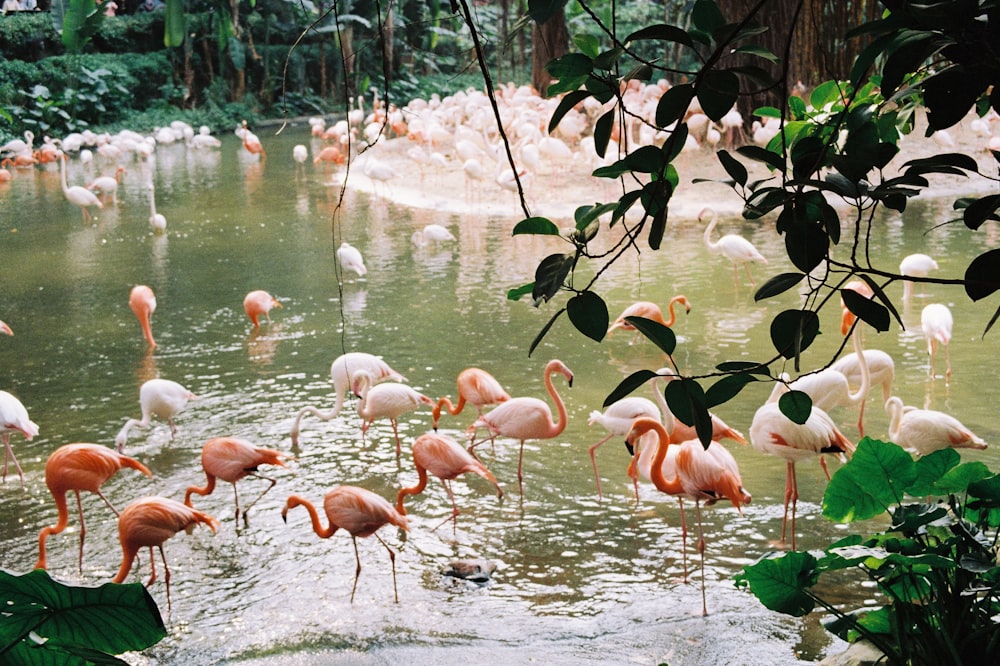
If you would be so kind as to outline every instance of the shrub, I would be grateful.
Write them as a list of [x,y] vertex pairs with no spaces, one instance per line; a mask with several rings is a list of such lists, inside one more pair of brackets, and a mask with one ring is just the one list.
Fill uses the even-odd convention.
[[50,14],[40,12],[33,14],[18,14],[4,17],[0,24],[0,56],[6,61],[14,59],[30,61],[37,61],[48,55],[61,53],[63,49],[60,38],[53,25]]

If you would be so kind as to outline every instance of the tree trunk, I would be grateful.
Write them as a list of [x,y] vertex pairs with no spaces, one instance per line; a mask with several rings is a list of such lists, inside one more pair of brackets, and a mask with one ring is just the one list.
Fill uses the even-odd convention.
[[560,10],[541,25],[534,24],[532,31],[532,82],[537,91],[543,96],[552,79],[545,67],[550,60],[563,56],[568,52],[569,44],[569,35],[564,11]]

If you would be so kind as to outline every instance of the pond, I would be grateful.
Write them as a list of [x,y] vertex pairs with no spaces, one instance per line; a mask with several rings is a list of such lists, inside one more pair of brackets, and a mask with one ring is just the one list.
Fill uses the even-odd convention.
[[[222,521],[217,535],[203,528],[171,538],[164,547],[172,572],[169,615],[162,576],[150,589],[166,619],[169,637],[129,662],[156,664],[452,663],[485,659],[494,663],[799,664],[844,648],[820,627],[818,613],[801,621],[769,612],[731,580],[742,567],[770,551],[781,530],[784,463],[728,441],[754,502],[741,512],[721,504],[702,512],[708,540],[705,568],[709,615],[703,618],[697,575],[683,583],[677,502],[646,486],[637,505],[625,470],[629,457],[617,437],[597,451],[605,497],[599,502],[587,448],[606,433],[587,419],[619,381],[635,369],[661,367],[665,358],[651,345],[619,332],[600,344],[582,337],[562,318],[529,358],[529,343],[556,309],[505,300],[507,290],[530,281],[539,259],[562,248],[556,239],[509,236],[515,218],[405,208],[376,195],[348,192],[344,209],[334,217],[339,190],[330,171],[310,163],[297,173],[291,146],[310,141],[305,127],[260,133],[269,153],[265,163],[249,157],[232,135],[215,152],[160,145],[150,165],[128,160],[117,206],[106,206],[89,225],[63,197],[57,169],[18,170],[12,183],[0,185],[0,317],[16,331],[0,338],[0,387],[21,399],[41,431],[31,442],[14,435],[12,443],[26,475],[23,491],[13,470],[0,490],[1,565],[25,573],[36,561],[38,530],[57,519],[43,476],[46,457],[60,445],[78,441],[111,445],[126,419],[139,416],[138,387],[153,376],[176,380],[198,395],[177,418],[176,438],[161,420],[131,434],[126,450],[154,471],[153,479],[125,470],[105,485],[105,494],[119,508],[143,494],[182,499],[186,486],[204,483],[199,454],[206,439],[227,434],[295,454],[287,469],[261,469],[278,483],[253,507],[247,527],[235,523],[229,483],[194,504]],[[455,394],[455,377],[468,365],[490,370],[511,394],[545,398],[541,369],[557,357],[575,373],[572,387],[555,377],[570,423],[557,439],[526,443],[524,495],[517,492],[517,442],[503,438],[477,449],[506,492],[502,500],[479,476],[457,480],[458,526],[435,529],[450,513],[450,500],[438,481],[407,503],[411,530],[382,529],[382,537],[396,551],[399,604],[394,603],[389,558],[377,540],[358,539],[363,571],[351,604],[354,553],[347,534],[316,538],[301,508],[280,519],[286,497],[298,493],[316,503],[337,483],[363,486],[388,498],[416,481],[409,444],[432,426],[429,408],[400,417],[403,454],[397,461],[389,421],[375,421],[363,444],[353,399],[333,421],[305,418],[298,447],[288,438],[293,416],[303,405],[332,406],[330,363],[345,350],[379,354],[416,389],[434,398]],[[694,307],[673,326],[681,341],[675,359],[682,372],[705,373],[721,361],[769,357],[768,323],[777,309],[799,305],[795,293],[758,305],[744,276],[734,285],[731,264],[705,251],[699,222],[672,221],[665,251],[627,257],[604,276],[600,287],[615,315],[633,300],[665,301],[682,292]],[[896,393],[908,403],[951,412],[994,446],[962,455],[997,468],[994,332],[982,337],[992,306],[973,306],[956,288],[928,287],[903,314],[907,329],[866,335],[866,343],[896,358]],[[938,259],[941,276],[959,276],[970,257],[996,241],[937,224],[950,216],[949,202],[928,199],[886,219],[879,249],[892,265],[906,254],[923,250]],[[83,575],[77,569],[78,518],[72,509],[70,530],[48,539],[49,573],[67,583],[95,585],[112,579],[121,560],[114,517],[97,497],[83,495],[88,524]],[[818,548],[847,532],[819,516],[825,479],[815,463],[799,465],[799,548]],[[951,381],[930,377],[918,313],[931,300],[949,304],[955,315]],[[752,268],[758,281],[787,269],[780,240],[764,226],[725,216],[719,229],[749,236],[771,263]],[[126,301],[133,284],[149,284],[158,298],[152,326],[159,346],[150,352]],[[771,387],[761,383],[716,412],[744,434]],[[499,565],[491,583],[481,587],[440,574],[454,558],[485,558]],[[243,296],[264,288],[283,303],[256,332],[242,311]],[[837,346],[838,312],[823,313],[823,334],[804,362],[822,365]],[[343,240],[362,250],[368,275],[337,275],[333,253]],[[410,235],[430,222],[447,226],[458,241],[415,248]],[[151,234],[146,179],[151,175],[167,233]],[[461,440],[475,413],[468,408],[459,417],[443,416],[440,430]],[[871,435],[886,438],[887,418],[872,396],[865,421]],[[110,169],[73,160],[67,178],[78,185]],[[856,440],[856,411],[841,408],[832,413],[846,434]],[[253,479],[241,482],[241,500],[248,501],[267,484]],[[146,581],[149,563],[144,553],[128,580]],[[859,598],[865,591],[849,588],[834,595]]]

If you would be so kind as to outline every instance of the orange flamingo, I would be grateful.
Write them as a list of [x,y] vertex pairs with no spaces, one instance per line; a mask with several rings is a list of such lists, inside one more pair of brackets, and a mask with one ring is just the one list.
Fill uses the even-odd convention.
[[201,460],[207,479],[205,487],[190,486],[186,489],[184,504],[192,508],[191,495],[195,493],[205,497],[214,491],[217,478],[233,484],[236,510],[235,517],[238,522],[241,512],[238,495],[237,482],[249,476],[269,481],[268,487],[242,510],[244,524],[248,524],[247,513],[275,484],[277,480],[258,474],[258,467],[263,464],[285,466],[283,460],[288,455],[275,450],[255,447],[248,441],[233,437],[216,437],[208,440],[203,446]]
[[243,306],[247,315],[253,323],[254,328],[259,328],[259,323],[258,319],[262,314],[270,324],[269,312],[273,307],[282,308],[281,303],[267,292],[263,290],[255,290],[248,293],[243,302]]
[[[662,383],[672,381],[677,375],[671,367],[664,367],[657,371],[658,377],[653,379],[653,393],[657,403],[664,416],[672,419],[672,430],[669,423],[664,422],[674,441],[682,442],[691,439],[699,439],[695,426],[685,424],[672,413],[665,400],[664,394],[660,387]],[[712,440],[731,439],[741,444],[747,444],[745,437],[740,431],[731,427],[722,419],[713,413],[710,413],[712,428]]]
[[136,285],[131,289],[129,299],[129,307],[139,321],[143,335],[151,348],[155,348],[156,345],[151,328],[151,317],[156,308],[156,299],[153,290],[149,287],[145,285]]
[[374,379],[366,370],[360,370],[354,373],[353,387],[355,393],[361,397],[356,410],[362,418],[362,434],[363,440],[368,429],[377,418],[388,418],[393,429],[396,445],[397,459],[402,451],[398,431],[398,419],[402,414],[416,409],[423,405],[435,406],[434,400],[403,384],[395,382],[374,383]]
[[890,418],[889,439],[903,448],[923,456],[944,448],[968,448],[980,450],[987,448],[987,443],[954,417],[941,411],[904,407],[901,399],[894,396],[886,401],[885,408]]
[[406,514],[403,503],[405,496],[421,494],[427,486],[428,471],[440,479],[453,505],[452,515],[444,521],[453,520],[457,526],[458,507],[449,481],[465,473],[477,474],[494,485],[498,492],[498,497],[502,498],[503,492],[492,473],[483,464],[452,438],[438,433],[427,433],[417,438],[413,445],[413,458],[418,474],[418,485],[402,489],[397,493],[396,510],[401,514]]
[[250,153],[254,155],[259,155],[262,159],[266,159],[266,154],[262,145],[258,137],[248,129],[248,125],[246,120],[242,120],[242,137],[244,148]]
[[533,397],[516,397],[504,402],[490,412],[477,419],[466,431],[474,437],[468,449],[473,450],[475,443],[474,438],[477,428],[486,427],[493,436],[499,435],[520,440],[518,471],[519,490],[523,496],[523,454],[524,442],[529,439],[548,439],[556,437],[564,431],[568,421],[567,410],[552,381],[552,375],[558,373],[565,377],[571,388],[574,374],[564,363],[557,359],[553,359],[546,364],[543,374],[544,384],[557,409],[558,421],[553,421],[551,410],[544,401]]
[[362,371],[367,373],[376,381],[392,380],[398,382],[403,382],[407,380],[381,359],[371,354],[360,352],[349,352],[340,356],[332,363],[330,372],[336,395],[335,405],[331,410],[323,411],[315,407],[309,406],[301,408],[296,415],[290,434],[293,445],[297,445],[300,431],[300,422],[306,414],[315,416],[324,421],[329,421],[338,415],[343,405],[345,395],[348,389],[353,387],[355,373]]
[[[813,405],[810,415],[804,424],[797,424],[782,414],[775,398],[778,388],[784,388],[780,383],[769,401],[756,411],[750,429],[750,442],[758,451],[786,459],[786,483],[782,526],[781,543],[785,542],[789,503],[791,506],[791,548],[795,550],[795,515],[798,496],[795,463],[810,457],[830,453],[851,456],[856,448],[839,430],[826,412]],[[828,479],[830,475],[821,457],[821,464]]]
[[668,305],[669,319],[665,319],[659,306],[653,302],[645,301],[636,302],[626,308],[618,318],[612,323],[607,332],[608,336],[616,329],[629,330],[636,330],[634,326],[626,321],[626,318],[636,316],[650,319],[668,327],[672,327],[676,320],[675,305],[679,303],[685,308],[685,312],[689,313],[691,309],[688,299],[682,295],[675,295],[670,301]]
[[707,606],[704,582],[704,564],[705,542],[703,535],[700,508],[702,500],[709,506],[722,499],[729,499],[742,515],[742,506],[750,503],[751,497],[744,488],[734,458],[716,441],[706,450],[697,440],[689,440],[679,445],[674,467],[674,476],[668,480],[664,473],[664,464],[672,440],[666,428],[657,420],[648,418],[637,419],[625,440],[633,448],[645,433],[652,431],[658,435],[657,447],[649,471],[651,481],[662,492],[675,496],[687,497],[695,501],[698,530],[697,550],[701,556],[703,615],[707,615]]
[[121,565],[112,582],[123,583],[130,573],[134,559],[140,549],[146,547],[150,549],[151,576],[145,585],[149,587],[156,579],[155,559],[153,553],[153,547],[158,547],[164,567],[164,578],[169,609],[170,601],[169,583],[170,574],[163,548],[165,541],[182,530],[189,530],[200,523],[208,526],[214,534],[220,524],[214,517],[186,506],[176,500],[160,497],[148,496],[137,499],[123,509],[118,519],[119,537],[123,554]]
[[171,439],[176,435],[176,427],[172,418],[185,408],[189,400],[198,399],[196,395],[178,383],[170,380],[157,378],[146,381],[140,388],[140,404],[142,416],[141,420],[133,419],[128,420],[116,437],[116,444],[120,452],[126,443],[128,433],[132,427],[147,428],[150,424],[153,416],[167,420],[171,431]]
[[66,496],[69,491],[75,492],[80,520],[80,536],[79,565],[81,574],[86,529],[82,509],[80,491],[88,491],[99,496],[118,517],[119,512],[101,491],[101,485],[123,468],[131,468],[151,477],[151,471],[139,461],[101,445],[88,443],[74,443],[60,447],[49,456],[45,469],[45,480],[57,507],[58,517],[56,525],[43,527],[39,534],[39,555],[35,568],[47,569],[46,542],[49,535],[62,533],[68,525],[69,515]]
[[457,378],[458,405],[453,404],[447,396],[440,398],[432,411],[433,427],[436,431],[443,408],[453,416],[460,414],[467,403],[477,408],[478,416],[482,416],[482,410],[484,406],[506,402],[511,397],[491,374],[484,370],[474,367],[470,367],[461,371]]
[[329,523],[329,527],[323,527],[315,507],[306,499],[297,495],[289,496],[281,516],[287,523],[287,512],[292,508],[303,505],[309,513],[313,530],[320,538],[329,538],[340,528],[351,534],[357,565],[351,595],[352,604],[361,570],[361,565],[356,538],[374,536],[387,550],[391,561],[395,601],[398,603],[398,592],[396,583],[395,560],[396,554],[375,531],[387,524],[392,524],[404,530],[408,529],[407,519],[394,508],[391,503],[375,493],[359,487],[351,486],[335,486],[325,495],[323,506]]
[[39,431],[38,425],[31,421],[25,407],[18,399],[8,392],[0,390],[0,437],[5,447],[5,456],[2,479],[5,483],[8,466],[8,461],[12,460],[18,472],[22,489],[24,488],[23,473],[10,445],[10,438],[13,433],[20,432],[27,440],[31,440]]

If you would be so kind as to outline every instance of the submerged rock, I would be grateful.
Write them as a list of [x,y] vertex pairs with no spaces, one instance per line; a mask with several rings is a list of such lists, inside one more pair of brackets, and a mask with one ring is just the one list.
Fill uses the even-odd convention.
[[484,558],[470,558],[466,559],[456,559],[449,563],[450,564],[441,571],[443,575],[476,583],[482,585],[490,581],[493,573],[497,567],[496,562],[488,560]]

